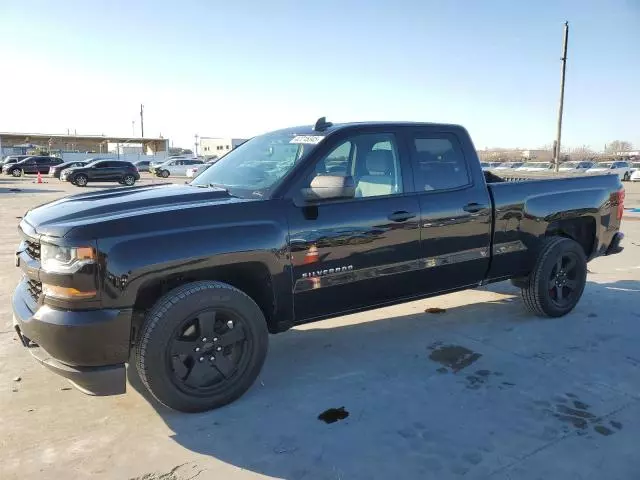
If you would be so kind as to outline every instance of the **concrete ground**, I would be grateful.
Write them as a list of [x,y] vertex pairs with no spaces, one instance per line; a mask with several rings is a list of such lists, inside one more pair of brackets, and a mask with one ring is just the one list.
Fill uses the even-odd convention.
[[[235,404],[209,413],[188,415],[170,411],[148,399],[133,370],[127,395],[112,397],[87,397],[37,364],[18,341],[11,327],[10,296],[20,274],[12,263],[18,240],[16,227],[24,210],[79,189],[56,181],[36,186],[31,179],[0,178],[0,351],[0,479],[80,478],[149,480],[274,478],[309,479],[469,478],[474,479],[636,479],[640,474],[640,352],[640,221],[624,220],[625,249],[622,254],[592,261],[585,295],[574,312],[561,319],[542,319],[526,314],[515,288],[506,283],[312,324],[271,338],[270,352],[264,370],[253,388]],[[627,206],[640,206],[640,184],[627,185]],[[332,408],[324,417],[333,423],[321,421],[319,415]]]

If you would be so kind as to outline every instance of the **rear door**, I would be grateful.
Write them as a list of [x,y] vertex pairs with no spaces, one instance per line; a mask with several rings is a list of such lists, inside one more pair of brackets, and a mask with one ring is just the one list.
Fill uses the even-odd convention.
[[97,181],[103,181],[109,178],[109,161],[99,161],[94,164],[90,169],[88,169],[87,173],[90,179]]
[[420,255],[423,268],[421,278],[423,294],[449,290],[469,285],[476,285],[483,280],[489,267],[492,217],[492,204],[480,165],[474,154],[475,150],[465,131],[453,128],[449,130],[433,127],[407,128],[405,138],[413,163],[415,189],[418,194],[420,206]]
[[[310,319],[387,303],[412,294],[416,283],[416,264],[419,254],[419,203],[412,191],[410,161],[398,140],[397,132],[392,129],[368,129],[337,137],[319,153],[320,157],[310,166],[290,194],[292,199],[287,215],[290,229],[289,244],[291,253],[294,305],[296,321],[306,321]],[[356,198],[307,204],[298,200],[300,189],[308,188],[314,176],[323,174],[352,176],[357,184]]]
[[113,181],[121,180],[126,173],[128,173],[128,162],[116,161],[109,161],[108,163],[106,180]]

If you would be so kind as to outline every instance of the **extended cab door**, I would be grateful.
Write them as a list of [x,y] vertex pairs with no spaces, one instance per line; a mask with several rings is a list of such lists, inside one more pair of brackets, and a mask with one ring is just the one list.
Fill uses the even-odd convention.
[[431,293],[476,285],[483,280],[489,267],[491,252],[492,204],[477,155],[466,131],[459,127],[435,127],[407,128],[405,138],[413,162],[415,189],[418,194],[420,206],[420,226],[423,293]]
[[[395,131],[369,129],[365,131],[343,132],[319,153],[319,158],[312,163],[294,188],[288,215],[295,317],[298,322],[391,302],[401,297],[411,295],[415,285],[416,265],[420,251],[418,198],[412,193],[411,166],[407,153],[401,146]],[[298,195],[301,188],[309,188],[312,178],[322,174],[352,176],[356,185],[356,198],[305,203]]]

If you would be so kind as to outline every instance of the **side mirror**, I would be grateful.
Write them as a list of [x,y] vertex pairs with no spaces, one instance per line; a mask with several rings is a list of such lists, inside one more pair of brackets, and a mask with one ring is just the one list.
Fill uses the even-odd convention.
[[305,188],[301,190],[302,198],[307,201],[321,201],[341,199],[349,199],[354,198],[356,189],[355,182],[352,176],[330,175],[319,174],[315,176],[311,183],[309,188]]

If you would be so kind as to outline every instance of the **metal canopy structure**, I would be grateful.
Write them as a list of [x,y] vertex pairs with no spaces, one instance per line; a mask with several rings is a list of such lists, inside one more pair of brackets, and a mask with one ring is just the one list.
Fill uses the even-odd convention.
[[0,132],[0,152],[10,149],[23,149],[29,146],[33,148],[39,148],[51,151],[72,152],[106,153],[110,145],[116,144],[125,145],[140,145],[144,154],[152,154],[168,152],[169,146],[169,139],[161,138],[135,137],[121,137],[101,135],[77,135],[34,133]]

